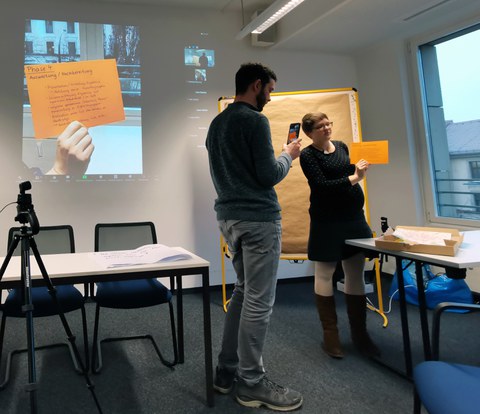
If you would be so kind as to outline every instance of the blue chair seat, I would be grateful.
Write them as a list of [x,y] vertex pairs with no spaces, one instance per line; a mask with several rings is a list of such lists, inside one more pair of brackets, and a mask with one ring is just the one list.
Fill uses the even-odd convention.
[[[58,311],[57,307],[52,297],[48,291],[47,287],[36,287],[31,289],[32,301],[34,308],[33,317],[41,317],[57,315]],[[84,298],[80,291],[71,285],[62,285],[56,286],[57,298],[64,313],[67,313],[71,311],[79,309],[83,306]],[[21,289],[12,289],[9,293],[1,309],[7,317],[23,318],[25,316],[22,310],[23,301]]]
[[156,279],[143,279],[117,282],[103,282],[97,284],[97,290],[95,300],[99,306],[103,307],[121,309],[132,309],[152,306],[167,303],[172,299],[172,292],[168,289]]
[[414,379],[417,391],[425,407],[430,414],[450,413],[459,414],[476,414],[480,412],[480,367],[449,363],[441,361],[427,361],[421,363],[415,367],[414,374]]

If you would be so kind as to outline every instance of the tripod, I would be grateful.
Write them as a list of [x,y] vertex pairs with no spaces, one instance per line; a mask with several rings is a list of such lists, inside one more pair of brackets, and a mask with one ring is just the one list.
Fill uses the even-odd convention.
[[41,229],[31,201],[31,195],[24,192],[32,188],[30,182],[20,183],[20,191],[17,202],[17,216],[14,220],[21,223],[20,232],[15,234],[0,270],[0,282],[13,254],[19,243],[21,247],[21,285],[23,297],[23,303],[22,310],[25,314],[27,335],[28,379],[26,390],[29,394],[31,413],[36,414],[38,410],[37,401],[37,389],[35,359],[35,346],[33,316],[34,307],[32,301],[32,285],[30,268],[30,251],[32,251],[42,275],[44,281],[56,307],[74,354],[76,362],[80,368],[100,414],[102,411],[94,390],[94,386],[89,377],[87,369],[81,358],[73,335],[57,297],[56,290],[49,277],[38,250],[34,237]]

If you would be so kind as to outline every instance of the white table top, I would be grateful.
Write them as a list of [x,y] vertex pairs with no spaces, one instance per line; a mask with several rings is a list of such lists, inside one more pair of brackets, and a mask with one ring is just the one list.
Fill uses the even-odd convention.
[[399,256],[410,259],[422,260],[431,264],[443,267],[448,267],[462,269],[469,268],[480,267],[480,230],[462,232],[464,236],[463,241],[458,250],[456,256],[435,255],[419,253],[413,253],[402,251],[395,251],[383,249],[375,246],[375,238],[361,239],[352,239],[346,240],[346,244],[394,256]]
[[[209,262],[180,247],[175,247],[177,249],[189,254],[193,258],[174,261],[164,261],[148,264],[110,268],[102,267],[94,257],[93,252],[45,255],[41,255],[42,260],[50,278],[54,279],[59,277],[72,278],[84,276],[107,275],[118,275],[124,273],[160,271],[163,270],[176,270],[203,267],[209,267]],[[21,270],[21,264],[19,255],[12,257],[2,278],[2,282],[14,281],[19,279]],[[43,278],[35,258],[31,254],[30,258],[31,274],[31,279],[38,279]],[[0,258],[0,264],[4,262],[4,258]]]

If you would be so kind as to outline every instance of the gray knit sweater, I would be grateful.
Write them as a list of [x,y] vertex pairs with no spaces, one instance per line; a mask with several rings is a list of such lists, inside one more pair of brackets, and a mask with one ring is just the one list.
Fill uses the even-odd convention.
[[218,220],[272,221],[280,219],[280,208],[274,186],[286,176],[290,168],[292,161],[291,157],[284,152],[275,160],[268,119],[253,106],[243,102],[236,102],[231,104],[212,121],[207,135],[206,146],[208,151],[211,175],[218,197],[215,201],[215,208]]

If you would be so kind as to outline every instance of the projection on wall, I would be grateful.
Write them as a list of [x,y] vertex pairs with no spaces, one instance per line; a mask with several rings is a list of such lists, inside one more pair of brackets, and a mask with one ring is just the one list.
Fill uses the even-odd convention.
[[209,123],[214,115],[209,113],[209,104],[208,100],[209,82],[211,83],[213,74],[215,69],[215,51],[209,47],[208,32],[201,32],[195,42],[184,47],[184,59],[185,73],[187,88],[187,115],[188,135],[197,146],[203,148]]
[[[25,48],[23,98],[23,125],[22,158],[24,164],[35,180],[95,181],[136,180],[146,176],[143,159],[142,128],[140,40],[139,27],[132,26],[43,20],[26,20],[24,48]],[[67,152],[75,152],[77,156],[66,157]]]

